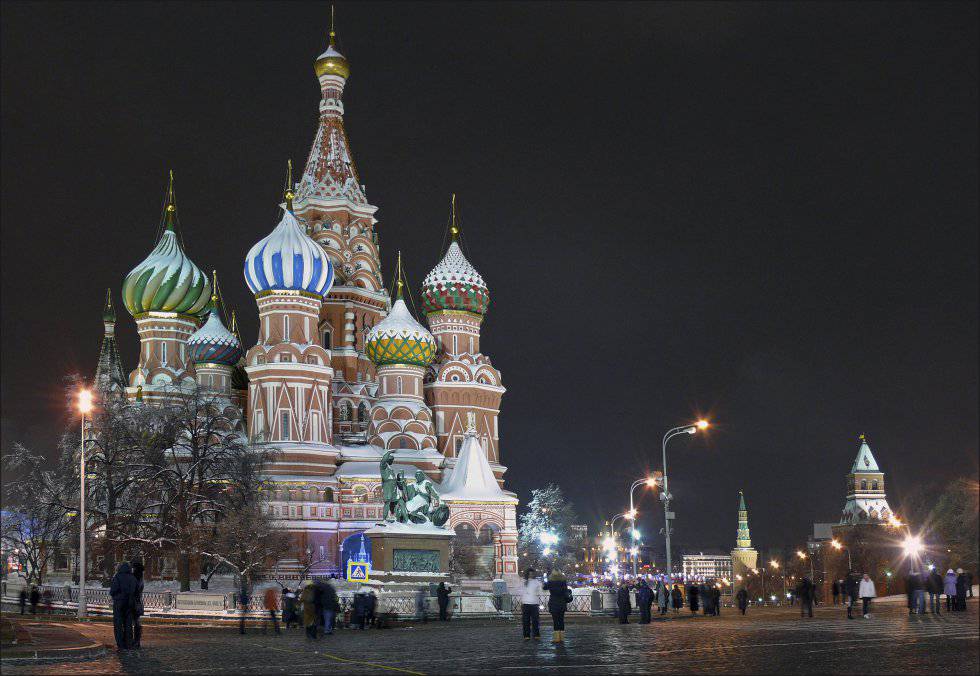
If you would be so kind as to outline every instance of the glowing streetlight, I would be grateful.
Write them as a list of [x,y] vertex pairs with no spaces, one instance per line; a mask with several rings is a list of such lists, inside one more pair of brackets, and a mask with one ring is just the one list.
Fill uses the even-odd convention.
[[916,557],[922,552],[923,546],[919,537],[908,534],[903,543],[903,548],[907,556]]
[[672,565],[670,539],[671,530],[670,523],[674,516],[669,507],[671,496],[668,486],[668,477],[666,451],[668,441],[675,436],[682,434],[694,435],[698,430],[706,430],[709,425],[708,420],[700,419],[693,425],[686,425],[673,428],[667,431],[664,436],[662,442],[663,478],[663,489],[660,496],[664,506],[665,522],[664,530],[665,538],[666,560],[666,572],[668,585],[672,579]]
[[769,565],[773,568],[778,570],[780,564],[775,560],[771,560]]
[[799,550],[796,552],[797,556],[801,559],[805,559],[806,558],[806,554],[803,552]]
[[79,513],[80,517],[79,526],[80,530],[79,549],[79,592],[77,613],[80,619],[86,616],[86,547],[85,528],[86,524],[85,503],[85,480],[86,476],[85,463],[85,416],[93,411],[93,394],[90,390],[82,388],[78,393],[77,407],[80,415],[81,442],[80,459],[80,506]]

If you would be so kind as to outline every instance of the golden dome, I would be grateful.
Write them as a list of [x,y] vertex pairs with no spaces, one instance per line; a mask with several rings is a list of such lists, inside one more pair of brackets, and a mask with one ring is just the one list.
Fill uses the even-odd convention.
[[329,45],[327,49],[317,59],[315,63],[315,71],[318,78],[324,75],[336,75],[345,79],[349,77],[350,69],[349,63],[346,59],[335,47],[335,33],[331,30]]

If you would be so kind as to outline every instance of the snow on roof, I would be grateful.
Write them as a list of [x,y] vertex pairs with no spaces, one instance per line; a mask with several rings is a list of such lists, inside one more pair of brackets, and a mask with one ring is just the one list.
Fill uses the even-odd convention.
[[[382,534],[434,535],[449,536],[454,535],[454,531],[447,528],[435,526],[430,523],[416,524],[407,524],[393,521],[389,522],[378,523],[371,528],[364,531],[367,536]],[[395,575],[402,575],[402,572],[396,572]]]
[[[378,462],[357,461],[353,462],[344,462],[333,475],[337,477],[361,477],[380,478],[380,467]],[[414,476],[417,468],[413,466],[409,465],[395,463],[391,466],[394,472],[403,472],[408,476]]]
[[445,501],[471,501],[505,503],[518,503],[517,498],[504,492],[491,471],[489,464],[475,433],[468,431],[458,458],[452,472],[437,489],[441,499]]
[[857,455],[851,469],[851,473],[862,472],[880,472],[879,468],[869,446],[863,439]]

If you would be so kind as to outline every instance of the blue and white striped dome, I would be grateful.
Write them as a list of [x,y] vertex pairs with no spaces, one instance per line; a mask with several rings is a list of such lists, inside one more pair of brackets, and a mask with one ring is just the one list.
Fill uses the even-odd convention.
[[246,283],[255,295],[272,290],[297,290],[324,296],[330,291],[334,278],[333,266],[323,249],[307,235],[291,212],[286,209],[282,219],[271,234],[254,245],[245,259],[244,272]]

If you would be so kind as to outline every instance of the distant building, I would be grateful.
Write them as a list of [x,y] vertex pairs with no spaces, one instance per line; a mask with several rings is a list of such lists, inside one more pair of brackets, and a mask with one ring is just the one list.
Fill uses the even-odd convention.
[[758,559],[758,553],[752,546],[748,522],[747,508],[743,492],[739,490],[738,521],[738,526],[736,538],[736,547],[731,551],[732,572],[737,575],[744,575],[746,571],[757,567]]
[[580,539],[585,540],[588,536],[588,526],[585,524],[572,524],[569,526],[570,536],[573,539]]
[[723,554],[709,554],[700,553],[696,554],[682,554],[682,572],[686,579],[695,578],[706,580],[731,580],[733,576],[733,560],[731,556]]
[[839,525],[889,524],[894,518],[885,495],[884,473],[880,471],[879,467],[863,434],[860,435],[860,448],[850,471],[846,476],[846,499]]

